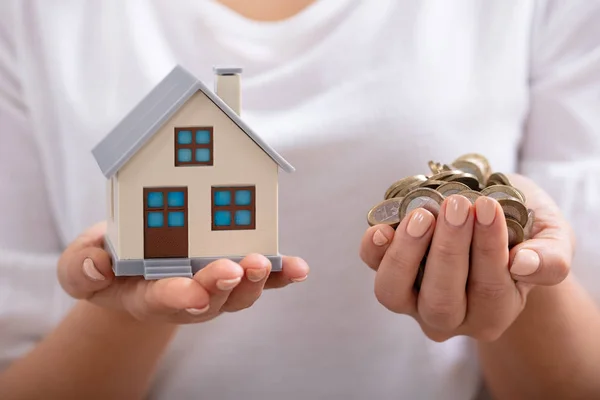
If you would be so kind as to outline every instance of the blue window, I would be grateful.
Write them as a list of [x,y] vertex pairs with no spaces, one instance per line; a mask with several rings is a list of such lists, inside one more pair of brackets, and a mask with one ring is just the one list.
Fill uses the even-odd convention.
[[187,206],[186,202],[187,192],[187,188],[182,187],[178,188],[144,188],[145,203],[144,205],[146,216],[146,224],[147,228],[155,228],[180,227],[185,228],[187,225]]
[[192,160],[192,150],[190,149],[179,149],[177,153],[178,162],[181,163],[190,163]]
[[175,128],[175,166],[213,166],[213,147],[214,136],[212,127],[183,127],[179,128]]
[[163,212],[150,212],[149,211],[147,220],[149,229],[150,228],[159,228],[163,227],[164,223]]
[[192,144],[192,132],[189,130],[182,130],[177,133],[178,144]]
[[196,133],[196,144],[209,144],[211,140],[211,135],[209,130],[197,130]]
[[247,226],[251,224],[252,215],[250,210],[237,210],[235,214],[235,224],[241,226]]
[[251,191],[249,190],[239,190],[235,192],[235,205],[240,206],[247,206],[251,205],[252,200]]
[[226,190],[220,190],[214,192],[214,205],[217,206],[227,206],[231,204],[231,195],[230,191]]
[[196,156],[196,162],[209,162],[210,160],[210,149],[204,148],[200,148],[202,149],[196,149],[195,158]]
[[212,230],[242,230],[255,229],[255,186],[248,187],[212,187],[212,203],[213,221]]
[[183,211],[177,211],[175,212],[169,212],[168,215],[168,226],[171,227],[184,227],[185,225],[185,215]]
[[163,206],[163,193],[161,192],[149,192],[147,198],[147,204],[149,208],[162,208]]
[[224,211],[220,210],[222,211],[215,211],[214,216],[214,224],[217,226],[221,227],[226,226],[230,226],[231,224],[231,212],[229,211]]
[[184,207],[185,205],[185,199],[184,192],[182,191],[171,191],[173,192],[168,192],[168,207]]

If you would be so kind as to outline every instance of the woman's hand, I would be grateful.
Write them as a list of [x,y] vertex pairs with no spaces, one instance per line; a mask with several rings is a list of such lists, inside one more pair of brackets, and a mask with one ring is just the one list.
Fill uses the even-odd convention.
[[92,227],[75,240],[63,253],[58,266],[58,278],[65,291],[75,298],[88,300],[97,305],[129,313],[139,321],[156,320],[172,323],[182,324],[203,322],[214,318],[224,312],[234,312],[250,307],[262,294],[263,289],[280,288],[294,282],[300,282],[308,276],[309,268],[305,262],[298,258],[284,257],[282,272],[270,276],[270,261],[265,257],[257,254],[249,255],[239,263],[224,259],[213,262],[195,274],[192,279],[186,278],[171,278],[147,281],[140,277],[115,278],[109,254],[102,247],[106,226],[103,222]]
[[[520,176],[511,176],[512,184],[523,191],[527,199],[527,206],[535,211],[535,221],[532,231],[532,238],[516,246],[509,253],[507,228],[503,212],[497,201],[488,197],[478,198],[474,206],[463,196],[451,196],[446,199],[436,221],[433,215],[425,209],[416,209],[402,221],[395,231],[386,224],[369,228],[362,239],[360,254],[363,261],[376,271],[375,294],[379,302],[393,312],[413,316],[430,340],[441,341],[459,335],[466,335],[482,341],[494,341],[509,327],[524,308],[528,293],[534,285],[557,285],[569,274],[574,244],[572,231],[551,198],[530,180]],[[420,263],[430,245],[422,284],[418,294],[413,288]]]

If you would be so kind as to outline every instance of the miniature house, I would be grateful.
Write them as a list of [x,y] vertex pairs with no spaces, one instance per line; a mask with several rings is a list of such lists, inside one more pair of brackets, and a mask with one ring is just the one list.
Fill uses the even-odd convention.
[[226,258],[238,261],[250,253],[260,253],[270,259],[273,271],[281,271],[281,258],[278,247],[278,168],[290,173],[295,169],[257,135],[240,117],[240,68],[216,68],[216,91],[212,91],[182,67],[177,66],[91,151],[107,181],[108,228],[104,244],[113,261],[113,268],[117,276],[143,275],[147,280],[175,276],[190,276],[215,259]]

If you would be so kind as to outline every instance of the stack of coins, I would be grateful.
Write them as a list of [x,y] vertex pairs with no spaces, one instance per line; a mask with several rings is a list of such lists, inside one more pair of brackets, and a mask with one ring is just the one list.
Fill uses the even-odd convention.
[[[438,162],[428,161],[430,171],[425,175],[417,175],[403,178],[392,184],[386,191],[384,195],[384,200],[375,206],[368,212],[367,219],[369,225],[387,224],[396,229],[402,220],[416,208],[423,208],[428,210],[436,217],[445,198],[454,194],[462,195],[474,203],[478,197],[483,196],[491,197],[497,200],[503,209],[507,226],[509,249],[530,237],[534,219],[534,212],[526,207],[526,199],[523,193],[517,188],[513,186],[507,176],[502,173],[492,171],[488,160],[480,154],[471,153],[459,157],[450,164],[442,164]],[[419,289],[426,257],[422,261],[416,285]]]

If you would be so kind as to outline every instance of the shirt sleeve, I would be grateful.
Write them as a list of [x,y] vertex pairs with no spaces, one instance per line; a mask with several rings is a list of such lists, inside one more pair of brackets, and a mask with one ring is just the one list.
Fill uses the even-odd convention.
[[598,240],[600,221],[600,2],[585,0],[550,0],[538,2],[531,42],[530,111],[527,117],[521,155],[521,173],[533,179],[547,191],[557,202],[576,233],[578,242],[572,271],[600,304],[600,246]]
[[0,370],[32,348],[39,339],[52,328],[51,320],[55,318],[55,304],[60,297],[56,276],[56,262],[60,254],[60,244],[49,203],[43,168],[37,151],[27,104],[22,93],[17,40],[13,3],[9,0],[0,2],[0,242]]

